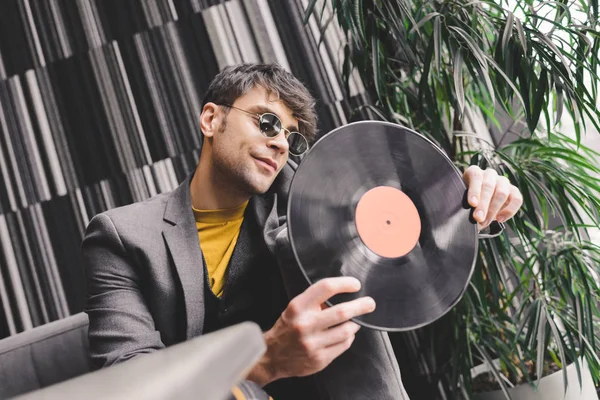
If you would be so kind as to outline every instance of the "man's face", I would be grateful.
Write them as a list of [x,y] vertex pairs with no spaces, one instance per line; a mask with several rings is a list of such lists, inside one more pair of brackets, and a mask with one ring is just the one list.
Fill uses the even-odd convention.
[[[236,190],[248,195],[261,194],[267,191],[280,171],[287,161],[289,147],[283,131],[275,137],[267,137],[260,132],[258,117],[231,107],[225,118],[226,107],[217,106],[216,115],[220,115],[220,125],[210,139],[212,150],[212,166],[219,179]],[[279,117],[283,126],[292,131],[297,131],[298,122],[292,115],[292,111],[273,95],[269,95],[264,88],[258,86],[234,101],[233,106],[253,114],[272,113]]]

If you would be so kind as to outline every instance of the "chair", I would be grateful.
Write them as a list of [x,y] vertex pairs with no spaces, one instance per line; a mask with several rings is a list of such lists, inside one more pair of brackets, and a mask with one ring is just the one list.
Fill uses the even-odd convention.
[[0,399],[4,399],[45,387],[86,373],[91,370],[88,342],[88,317],[84,312],[34,328],[4,339],[0,340]]
[[[126,362],[93,372],[19,397],[22,400],[69,399],[104,400],[163,400],[174,399],[183,400],[192,399],[223,400],[231,398],[231,388],[238,384],[245,374],[265,351],[266,347],[259,325],[251,322],[245,322],[168,347],[152,353],[136,357]],[[236,399],[265,399],[269,396],[258,386],[249,382],[243,382],[234,391]]]
[[[56,398],[65,399],[153,399],[190,398],[225,399],[230,397],[250,399],[268,398],[261,388],[251,382],[240,382],[244,375],[265,351],[265,343],[258,325],[247,322],[190,340],[112,367],[93,372],[89,357],[88,332],[88,316],[84,312],[43,325],[8,338],[0,340],[0,400],[21,395],[25,399],[31,400]],[[231,396],[231,389],[236,383],[238,396]]]

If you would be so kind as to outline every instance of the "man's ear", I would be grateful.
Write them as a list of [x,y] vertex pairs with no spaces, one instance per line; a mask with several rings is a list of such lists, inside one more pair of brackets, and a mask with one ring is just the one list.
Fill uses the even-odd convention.
[[209,102],[204,105],[200,118],[200,127],[205,137],[212,137],[217,130],[221,123],[222,114],[219,107],[215,103]]

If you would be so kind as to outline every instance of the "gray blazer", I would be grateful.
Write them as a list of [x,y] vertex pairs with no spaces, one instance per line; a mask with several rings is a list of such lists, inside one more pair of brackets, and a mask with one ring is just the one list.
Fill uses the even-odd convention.
[[[162,194],[145,201],[110,210],[94,217],[89,223],[82,245],[82,254],[88,278],[88,301],[86,312],[89,316],[89,334],[91,357],[96,366],[107,366],[133,358],[203,334],[204,310],[204,273],[203,260],[191,205],[189,176],[175,191]],[[400,372],[387,333],[361,328],[351,348],[314,376],[323,399],[408,399],[400,378]],[[290,161],[284,168],[268,192],[253,199],[249,206],[259,224],[267,247],[278,261],[285,288],[290,299],[308,287],[291,252],[286,227],[285,208],[287,204],[287,193],[296,165]]]

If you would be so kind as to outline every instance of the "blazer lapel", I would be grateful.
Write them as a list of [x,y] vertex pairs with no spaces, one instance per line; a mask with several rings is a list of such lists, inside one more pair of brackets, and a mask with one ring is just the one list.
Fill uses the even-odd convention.
[[279,175],[269,190],[270,196],[257,196],[254,206],[255,215],[258,223],[262,228],[262,235],[267,248],[277,261],[285,289],[290,300],[304,291],[308,286],[308,282],[301,270],[294,256],[288,236],[287,223],[287,206],[289,190],[297,165],[290,160],[288,162]]
[[169,224],[163,231],[163,235],[173,260],[182,287],[186,312],[187,325],[186,334],[187,339],[200,335],[203,329],[204,319],[204,270],[203,259],[194,218],[191,206],[190,187],[191,175],[176,189],[172,192],[167,201],[163,220]]
[[[188,339],[200,335],[203,330],[205,314],[204,293],[205,281],[203,259],[194,218],[191,208],[190,185],[193,173],[176,189],[169,196],[167,202],[163,219],[168,225],[163,231],[163,236],[173,259],[183,292],[187,323],[186,335]],[[255,196],[249,206],[269,250],[275,256],[275,234],[285,228],[285,209],[287,201],[287,194],[296,166],[292,161],[288,161],[270,189],[265,195]],[[234,262],[239,262],[255,249],[245,249],[246,251],[234,251],[232,257]],[[248,237],[242,236],[241,241],[242,248],[251,244]],[[249,234],[244,230],[243,234]]]
[[[257,210],[266,212],[267,210],[261,206],[257,207],[256,203],[261,201],[261,197],[255,196],[251,198],[242,223],[240,228],[240,232],[228,266],[227,279],[224,289],[224,293],[237,293],[237,285],[243,285],[245,279],[250,277],[256,270],[256,268],[267,268],[265,260],[259,261],[268,250],[263,242],[261,229],[265,221],[257,220]],[[248,271],[253,271],[249,275]]]
[[274,242],[275,235],[287,227],[287,208],[288,194],[293,176],[297,167],[293,161],[289,160],[288,161],[275,180],[268,192],[263,195],[255,196],[252,208],[258,225],[262,230],[262,234],[266,244],[269,249],[273,254],[275,253]]

